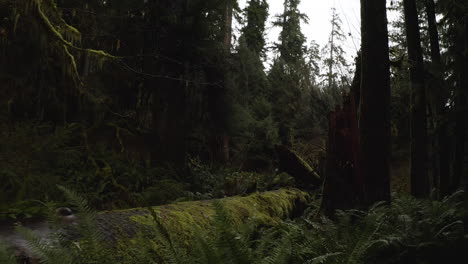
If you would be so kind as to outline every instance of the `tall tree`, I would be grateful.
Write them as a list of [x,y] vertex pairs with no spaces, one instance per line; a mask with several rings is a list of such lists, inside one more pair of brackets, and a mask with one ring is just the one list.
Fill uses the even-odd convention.
[[265,40],[265,27],[266,21],[268,17],[268,8],[269,6],[266,0],[251,0],[247,3],[247,7],[244,12],[247,20],[247,24],[242,30],[242,35],[244,36],[246,44],[249,49],[263,57],[264,55],[266,41]]
[[431,141],[433,142],[433,179],[434,187],[438,189],[442,195],[448,194],[450,178],[450,162],[449,158],[450,150],[449,143],[447,139],[447,127],[446,106],[448,98],[448,94],[443,81],[444,76],[444,71],[442,63],[439,39],[439,35],[436,18],[435,4],[433,0],[426,0],[424,1],[427,20],[429,37],[430,41],[430,52],[431,64],[429,72],[431,77],[430,82],[427,87],[429,88],[428,92],[428,99],[431,109],[433,129],[433,137]]
[[386,5],[386,0],[361,0],[361,16],[362,60],[360,112],[359,120],[361,156],[361,171],[365,184],[365,204],[371,204],[377,201],[390,201],[390,180],[389,169],[390,147],[390,81],[389,58],[388,35]]
[[461,9],[455,16],[456,21],[455,28],[454,48],[455,54],[455,67],[454,71],[457,79],[455,90],[455,139],[456,143],[455,148],[453,170],[453,180],[451,189],[454,191],[462,185],[468,185],[468,180],[466,175],[465,155],[466,151],[465,142],[467,137],[466,133],[468,128],[467,122],[468,110],[468,38],[468,7],[466,4],[462,5],[461,1],[455,1],[457,5],[460,5]]
[[426,197],[430,191],[429,180],[427,168],[427,128],[426,105],[426,98],[424,68],[418,17],[418,13],[415,0],[404,0],[404,8],[405,24],[408,47],[408,54],[410,65],[411,97],[411,188],[411,193],[417,197]]
[[242,34],[239,38],[239,43],[233,55],[232,79],[232,84],[229,88],[229,97],[232,110],[230,111],[229,129],[232,136],[232,162],[238,164],[241,169],[260,169],[269,168],[274,144],[277,144],[277,127],[272,117],[269,83],[265,71],[263,63],[265,47],[265,26],[268,16],[268,3],[264,0],[250,0],[243,12],[247,22],[241,30]]
[[332,8],[332,16],[330,21],[332,28],[331,33],[330,31],[329,39],[322,52],[326,58],[324,61],[325,66],[327,66],[328,70],[326,74],[326,78],[328,82],[328,88],[330,91],[334,88],[336,89],[338,85],[337,81],[338,75],[343,75],[346,70],[347,72],[347,63],[344,57],[345,53],[342,47],[343,42],[346,40],[345,34],[343,33],[342,26],[342,22],[340,17],[335,8]]
[[272,67],[269,73],[270,82],[274,92],[273,98],[275,118],[279,125],[279,132],[282,143],[286,145],[291,145],[293,136],[293,129],[299,106],[300,97],[305,88],[310,85],[307,81],[311,78],[305,78],[308,68],[304,58],[306,50],[305,41],[305,37],[301,30],[301,21],[307,21],[307,16],[299,11],[298,7],[301,0],[284,0],[284,11],[273,24],[282,28],[279,38],[280,42],[276,46],[279,56],[275,59]]
[[[223,21],[224,19],[223,33],[224,37],[223,42],[224,51],[226,60],[225,64],[225,68],[223,73],[224,77],[223,79],[224,87],[222,96],[226,96],[227,90],[227,84],[228,86],[230,76],[229,75],[229,60],[231,52],[232,38],[232,28],[233,10],[236,0],[226,0],[224,6],[225,11]],[[227,132],[227,124],[224,123],[222,135],[222,150],[224,161],[229,161],[230,157],[230,138]]]

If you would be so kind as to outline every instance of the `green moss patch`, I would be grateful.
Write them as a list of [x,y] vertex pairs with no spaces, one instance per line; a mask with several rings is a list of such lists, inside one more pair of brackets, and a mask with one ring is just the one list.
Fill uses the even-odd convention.
[[[232,219],[232,223],[234,227],[239,226],[250,221],[266,226],[273,226],[279,223],[283,219],[290,217],[294,210],[301,206],[305,205],[310,199],[309,195],[302,191],[295,189],[281,189],[279,190],[253,194],[243,197],[230,197],[217,200],[222,202],[223,206]],[[200,231],[210,233],[213,229],[213,217],[215,214],[215,210],[213,206],[213,200],[182,202],[160,206],[151,207],[158,217],[160,222],[173,238],[186,246],[196,233]],[[147,229],[154,228],[156,224],[150,211],[145,208],[135,208],[133,209],[103,212],[98,215],[98,221],[99,225],[109,238],[114,240],[124,234],[130,239],[140,233]]]

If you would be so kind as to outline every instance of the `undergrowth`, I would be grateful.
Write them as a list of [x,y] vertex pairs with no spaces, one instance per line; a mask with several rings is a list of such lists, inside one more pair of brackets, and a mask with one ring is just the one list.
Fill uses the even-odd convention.
[[[159,216],[150,209],[155,225],[147,227],[131,239],[126,240],[126,245],[112,246],[110,238],[103,236],[96,220],[96,214],[88,207],[87,202],[73,191],[60,187],[70,202],[80,213],[79,236],[72,239],[66,236],[45,242],[35,237],[33,233],[24,229],[19,230],[26,238],[35,255],[47,264],[68,263],[88,264],[95,263],[170,263],[182,264],[195,263],[214,264],[224,263],[229,264],[322,263],[457,263],[458,259],[467,260],[468,236],[466,231],[468,215],[461,190],[441,200],[420,200],[407,196],[395,196],[390,206],[379,202],[367,211],[352,210],[336,212],[336,219],[331,220],[323,217],[317,219],[315,211],[309,210],[301,217],[293,221],[288,220],[273,228],[265,228],[253,222],[240,227],[233,225],[231,217],[219,201],[212,203],[216,213],[212,221],[213,231],[195,230],[195,237],[187,244],[177,241],[176,236],[160,222]],[[0,259],[6,263],[13,261],[4,247],[0,247]]]
[[71,187],[88,200],[90,205],[98,210],[106,210],[165,204],[175,201],[209,199],[275,189],[279,187],[292,185],[292,179],[288,174],[246,172],[236,169],[205,165],[199,158],[190,158],[187,170],[182,171],[167,164],[155,166],[134,158],[128,153],[116,150],[105,144],[93,144],[86,134],[89,129],[78,123],[71,123],[64,125],[57,125],[30,120],[12,124],[0,119],[0,185],[0,220],[9,219],[19,219],[43,217],[47,213],[39,201],[51,201],[64,202],[60,193],[54,186],[58,184]]

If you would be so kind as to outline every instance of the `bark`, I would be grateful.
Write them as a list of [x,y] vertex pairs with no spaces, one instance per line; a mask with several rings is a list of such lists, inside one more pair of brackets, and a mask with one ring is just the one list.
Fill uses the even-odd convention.
[[354,101],[357,109],[359,109],[360,97],[361,78],[362,64],[361,60],[362,60],[361,52],[359,51],[355,60],[355,66],[356,64],[355,72],[352,83],[351,88],[351,96],[353,96],[354,97]]
[[[148,129],[153,134],[154,144],[150,154],[153,165],[173,164],[175,168],[184,169],[186,165],[187,142],[186,137],[187,130],[186,109],[186,81],[163,78],[146,78],[139,92],[137,107],[137,111],[141,127]],[[185,18],[189,11],[182,0],[172,1],[165,0],[148,3],[149,14],[146,23],[151,30],[145,31],[143,54],[163,54],[168,57],[175,58],[180,58],[180,52],[186,50],[190,40],[184,37],[175,45],[173,40],[178,38],[178,35],[187,33],[181,30],[179,25],[186,21],[169,22],[164,19],[164,14],[169,10],[179,17]],[[152,74],[178,77],[186,75],[190,66],[190,62],[165,61],[155,60],[149,56],[144,56],[142,66],[143,72]]]
[[441,57],[439,39],[439,35],[436,21],[435,6],[434,0],[425,0],[425,6],[428,24],[428,31],[430,39],[431,71],[434,82],[429,86],[428,96],[431,109],[433,129],[432,138],[431,142],[433,142],[433,179],[434,187],[438,189],[441,195],[443,196],[448,194],[448,188],[450,180],[450,165],[448,156],[450,151],[449,142],[447,142],[447,120],[445,106],[447,99],[447,93],[443,81],[443,74],[444,72]]
[[326,176],[323,193],[322,206],[322,211],[328,216],[333,217],[335,210],[339,209],[342,210],[351,209],[360,207],[363,200],[365,186],[360,172],[359,155],[359,134],[357,118],[356,107],[353,94],[345,97],[343,101],[343,109],[339,108],[329,114],[329,132],[327,145]]
[[458,32],[458,36],[455,42],[456,55],[455,59],[457,79],[458,79],[457,86],[455,106],[456,117],[455,132],[455,153],[453,169],[453,179],[451,191],[455,191],[462,183],[467,184],[466,179],[464,179],[465,166],[464,162],[465,156],[465,142],[466,138],[468,109],[466,105],[467,104],[468,82],[468,16],[459,26],[464,27]]
[[388,35],[386,7],[386,0],[361,0],[362,67],[359,123],[360,135],[361,157],[361,171],[365,184],[365,203],[369,205],[378,201],[390,201],[390,187],[389,168],[390,146],[390,81]]
[[417,9],[415,0],[404,0],[404,8],[405,24],[408,47],[408,55],[410,63],[411,100],[411,153],[411,167],[410,171],[411,177],[411,193],[416,197],[428,197],[430,189],[427,167],[427,128],[426,105],[426,98],[424,74],[424,69]]
[[426,0],[425,3],[428,25],[430,41],[431,51],[430,49],[431,55],[431,59],[433,63],[439,66],[442,65],[440,50],[439,38],[437,25],[436,21],[435,8],[434,0]]
[[232,4],[230,0],[227,0],[226,2],[224,18],[224,42],[223,40],[224,46],[227,50],[229,52],[231,46],[232,32],[232,24],[233,8]]
[[[226,2],[224,18],[224,38],[223,42],[226,54],[226,63],[224,71],[224,86],[226,86],[228,82],[229,76],[228,60],[230,53],[232,43],[232,22],[233,10],[232,1],[228,0]],[[223,158],[225,162],[229,161],[230,157],[230,138],[226,128],[224,128],[222,139],[223,142],[222,147]],[[226,93],[226,88],[224,92]]]

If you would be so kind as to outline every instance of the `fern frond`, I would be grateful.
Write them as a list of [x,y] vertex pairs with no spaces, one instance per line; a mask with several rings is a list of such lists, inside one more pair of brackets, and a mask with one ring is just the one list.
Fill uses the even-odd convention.
[[252,257],[249,249],[242,241],[241,237],[237,231],[233,229],[233,224],[232,219],[224,207],[221,201],[215,200],[212,204],[214,208],[215,212],[215,217],[214,217],[216,229],[218,236],[216,243],[218,247],[226,258],[236,264],[248,264],[252,263]]
[[182,249],[172,237],[168,229],[161,222],[159,217],[155,211],[150,207],[147,208],[151,215],[155,224],[156,238],[162,245],[164,249],[164,256],[166,263],[180,264],[187,263],[184,258],[185,254]]
[[68,202],[75,206],[78,211],[83,214],[93,214],[94,212],[88,205],[88,201],[74,191],[63,186],[59,185],[57,185],[57,187],[65,196]]
[[338,256],[343,255],[343,252],[335,252],[333,253],[328,253],[314,258],[306,262],[306,264],[322,264],[329,260],[331,258]]
[[17,262],[12,252],[9,251],[5,243],[1,240],[0,241],[0,263],[7,264],[17,264]]
[[28,256],[33,258],[38,259],[43,263],[52,264],[56,264],[60,263],[67,264],[72,264],[73,262],[72,258],[67,250],[59,245],[56,241],[53,240],[49,237],[43,238],[37,235],[31,230],[27,228],[21,226],[16,226],[16,231],[26,240],[27,248],[23,249],[31,252],[26,252]]
[[198,255],[197,254],[198,259],[198,263],[203,264],[215,264],[222,263],[222,257],[220,254],[219,250],[217,250],[213,243],[210,243],[209,240],[205,239],[200,230],[196,230],[195,240],[196,242],[195,247],[195,251]]

